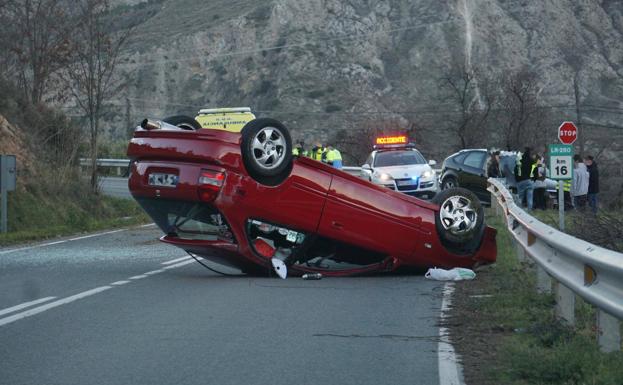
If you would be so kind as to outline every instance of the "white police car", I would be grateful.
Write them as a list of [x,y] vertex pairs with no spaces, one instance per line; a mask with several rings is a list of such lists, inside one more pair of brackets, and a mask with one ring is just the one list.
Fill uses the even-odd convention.
[[408,143],[407,135],[385,136],[377,138],[374,149],[361,168],[361,177],[374,183],[394,190],[425,199],[432,199],[438,191],[438,183],[436,174],[432,167],[437,163],[433,160],[427,162],[423,155],[413,145]]

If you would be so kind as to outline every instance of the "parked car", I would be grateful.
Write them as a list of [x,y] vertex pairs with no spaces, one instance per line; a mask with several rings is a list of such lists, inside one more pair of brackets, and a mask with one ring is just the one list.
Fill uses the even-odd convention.
[[[490,155],[486,149],[466,149],[453,154],[446,158],[442,164],[442,169],[439,181],[442,190],[460,187],[465,188],[473,192],[480,200],[484,205],[489,205],[491,197],[487,187],[487,163]],[[502,175],[507,186],[511,192],[516,192],[516,183],[514,173],[515,167],[519,153],[512,151],[501,151],[499,164]],[[556,182],[548,178],[546,180],[548,197],[553,201],[556,193]]]
[[296,275],[308,272],[320,272],[326,275],[349,275],[376,272],[389,272],[408,267],[465,267],[496,261],[495,229],[485,225],[483,210],[477,198],[465,189],[449,189],[429,202],[393,191],[306,157],[293,157],[290,134],[283,124],[273,119],[262,118],[249,121],[239,133],[218,129],[191,129],[198,126],[194,118],[175,118],[175,125],[169,120],[145,120],[136,129],[128,147],[128,155],[132,161],[129,186],[132,195],[165,234],[160,241],[180,247],[193,255],[249,273],[260,274],[283,268]]
[[[400,136],[396,139],[404,138],[403,142],[389,145],[377,144],[366,160],[365,164],[361,166],[361,177],[369,181],[393,190],[425,199],[432,199],[438,191],[438,185],[436,173],[431,167],[437,163],[433,160],[427,162],[423,155],[412,144],[408,144],[405,136]],[[377,142],[386,142],[388,137],[378,137]]]
[[451,155],[443,161],[439,182],[442,190],[445,190],[458,187],[462,187],[467,189],[474,193],[479,198],[482,203],[490,204],[490,194],[487,190],[487,181],[486,166],[489,152],[485,149],[466,149]]

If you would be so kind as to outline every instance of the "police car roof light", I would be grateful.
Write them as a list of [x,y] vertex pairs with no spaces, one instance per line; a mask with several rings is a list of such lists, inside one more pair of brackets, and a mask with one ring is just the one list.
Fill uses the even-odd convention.
[[394,145],[398,144],[405,145],[409,142],[407,135],[401,134],[403,135],[395,135],[381,136],[376,138],[375,140],[375,144],[378,145]]

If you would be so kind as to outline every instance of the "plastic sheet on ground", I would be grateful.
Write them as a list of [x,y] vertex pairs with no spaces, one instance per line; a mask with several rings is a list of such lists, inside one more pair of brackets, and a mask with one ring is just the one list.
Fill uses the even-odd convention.
[[449,281],[470,280],[474,279],[476,275],[474,271],[470,269],[464,268],[455,268],[448,270],[443,269],[439,268],[431,268],[425,273],[425,278],[434,280],[445,281]]

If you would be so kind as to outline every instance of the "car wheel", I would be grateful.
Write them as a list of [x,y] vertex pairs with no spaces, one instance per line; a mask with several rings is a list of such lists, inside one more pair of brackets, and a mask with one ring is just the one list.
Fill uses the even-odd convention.
[[262,184],[271,185],[276,185],[282,182],[290,173],[292,166],[292,144],[290,135],[288,130],[283,124],[276,120],[268,118],[259,118],[248,122],[242,129],[241,153],[246,169],[250,176]]
[[449,250],[457,254],[471,254],[479,247],[484,233],[484,210],[477,196],[470,191],[462,188],[451,188],[440,192],[432,199],[433,203],[439,204],[440,208],[435,217],[436,228],[440,238],[445,247]]
[[456,178],[452,176],[447,176],[449,177],[444,178],[442,184],[441,189],[444,190],[460,187],[458,185],[458,183]]
[[171,124],[186,130],[197,130],[202,128],[201,126],[194,118],[182,115],[178,115],[174,116],[168,117],[162,120],[165,122]]

